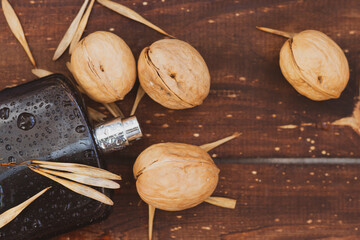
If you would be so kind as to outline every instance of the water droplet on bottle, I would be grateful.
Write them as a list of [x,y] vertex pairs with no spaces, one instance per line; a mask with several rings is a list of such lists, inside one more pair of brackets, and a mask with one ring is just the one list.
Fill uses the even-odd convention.
[[67,203],[64,208],[64,211],[66,211],[70,209],[72,204],[71,203]]
[[22,232],[26,232],[28,228],[26,226],[22,226],[20,230]]
[[9,156],[8,159],[8,163],[14,163],[16,161],[15,157],[11,156]]
[[36,122],[35,116],[29,113],[25,113],[27,112],[20,114],[17,120],[17,125],[20,129],[25,130],[29,130],[33,128],[35,126]]
[[83,133],[87,130],[86,129],[84,125],[80,125],[76,127],[75,130],[77,133]]
[[22,139],[21,138],[17,138],[16,141],[20,143],[21,141],[22,143]]
[[0,110],[0,119],[1,119],[5,120],[9,118],[10,110],[9,108],[5,107],[1,109]]
[[38,228],[42,226],[42,224],[40,220],[41,219],[38,219],[34,221],[32,225],[33,228]]
[[93,158],[94,156],[94,151],[90,149],[89,150],[85,150],[84,153],[84,157],[87,158]]
[[8,143],[5,147],[5,149],[9,151],[10,149],[11,151],[11,145],[9,144]]
[[80,113],[78,109],[74,109],[73,112],[74,115],[78,118],[80,118]]
[[50,134],[52,133],[52,131],[49,127],[45,127],[46,132]]
[[70,101],[65,101],[64,99],[63,104],[63,106],[66,107],[72,106],[72,102]]

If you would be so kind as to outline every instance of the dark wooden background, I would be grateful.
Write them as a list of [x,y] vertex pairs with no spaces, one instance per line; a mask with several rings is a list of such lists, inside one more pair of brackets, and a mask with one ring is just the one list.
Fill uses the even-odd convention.
[[[141,102],[136,115],[141,123],[145,137],[123,151],[107,156],[107,163],[110,170],[123,175],[122,188],[116,191],[114,197],[115,206],[110,216],[103,221],[54,238],[75,240],[80,239],[147,239],[147,206],[142,202],[137,194],[131,170],[133,161],[142,150],[154,143],[171,141],[201,144],[227,136],[237,131],[243,134],[237,139],[210,152],[221,170],[219,184],[214,195],[235,198],[238,202],[235,210],[224,209],[204,203],[194,208],[179,212],[156,211],[153,239],[360,239],[360,168],[357,164],[345,165],[335,158],[359,158],[360,137],[350,127],[332,127],[323,129],[321,124],[351,115],[359,90],[359,38],[360,2],[356,0],[339,1],[335,0],[230,0],[187,0],[181,1],[171,0],[153,1],[126,0],[118,2],[130,7],[171,34],[190,43],[202,54],[208,65],[212,79],[211,91],[204,104],[193,109],[179,111],[167,110],[147,97]],[[322,31],[336,41],[344,50],[348,59],[351,71],[349,84],[339,99],[321,102],[314,102],[298,94],[282,76],[278,65],[279,50],[286,39],[258,31],[255,26],[264,26],[295,32],[310,29]],[[82,0],[13,0],[11,2],[21,21],[31,49],[39,67],[55,72],[68,73],[64,63],[70,59],[67,54],[56,62],[51,61],[54,50],[82,4]],[[122,37],[132,49],[136,59],[142,49],[163,36],[149,28],[120,16],[96,3],[89,20],[85,35],[98,30],[110,30]],[[0,20],[0,88],[20,84],[36,78],[31,74],[32,66],[1,15]],[[282,164],[241,162],[249,158],[292,158]],[[123,101],[117,103],[127,116],[130,112],[136,93],[134,89]],[[294,164],[299,157],[325,158],[322,164]],[[291,124],[299,125],[303,123],[311,123],[314,125],[282,130],[277,126]],[[99,104],[89,101],[89,105],[106,112]]]

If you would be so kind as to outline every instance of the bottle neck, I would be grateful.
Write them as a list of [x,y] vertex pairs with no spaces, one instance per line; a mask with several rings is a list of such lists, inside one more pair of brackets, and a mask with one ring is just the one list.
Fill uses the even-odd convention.
[[142,137],[142,133],[138,122],[135,116],[124,119],[118,118],[114,119],[102,124],[95,127],[95,137],[97,144],[100,149],[102,153],[106,153],[122,149],[126,146],[132,141],[138,140]]

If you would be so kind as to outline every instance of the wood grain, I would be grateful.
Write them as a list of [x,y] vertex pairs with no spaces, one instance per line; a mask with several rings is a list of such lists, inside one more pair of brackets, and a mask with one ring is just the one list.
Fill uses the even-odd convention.
[[[175,212],[157,210],[154,222],[154,239],[222,239],[226,240],[251,239],[319,239],[356,239],[360,238],[359,225],[360,218],[358,211],[360,204],[360,177],[358,167],[353,165],[264,165],[223,163],[218,165],[221,171],[219,184],[213,196],[231,197],[237,199],[237,205],[235,210],[221,208],[203,203],[191,209]],[[136,192],[130,165],[112,161],[108,167],[122,174],[124,181],[120,190],[115,193],[114,198],[115,205],[112,213],[106,220],[58,237],[53,240],[78,239],[146,239],[147,229],[147,205],[141,201]]]
[[[212,79],[211,93],[202,106],[182,111],[167,110],[147,97],[140,103],[137,115],[147,137],[121,153],[117,156],[136,157],[145,146],[162,141],[175,141],[202,144],[225,136],[237,131],[243,132],[242,136],[233,143],[215,151],[219,158],[242,157],[297,157],[301,156],[314,157],[323,156],[323,150],[331,157],[340,156],[359,156],[358,145],[360,138],[349,128],[332,128],[325,130],[315,127],[308,127],[279,131],[278,125],[331,122],[351,114],[358,91],[357,74],[360,66],[356,61],[359,46],[357,24],[360,15],[359,4],[356,0],[343,3],[336,1],[270,1],[166,1],[149,2],[145,6],[142,1],[122,1],[123,4],[137,11],[151,21],[177,37],[190,43],[202,54],[208,64]],[[266,26],[291,31],[300,31],[306,29],[317,29],[329,35],[345,50],[350,64],[351,74],[349,84],[339,99],[321,102],[314,102],[298,94],[282,76],[278,64],[279,51],[285,39],[259,31],[254,26]],[[55,72],[68,73],[64,63],[70,59],[66,53],[57,63],[50,60],[56,47],[83,2],[79,0],[51,1],[34,1],[11,2],[19,15],[30,46],[40,67]],[[95,3],[85,35],[97,30],[112,30],[126,41],[137,58],[142,49],[163,36],[143,25],[125,18]],[[30,72],[31,66],[26,60],[26,55],[7,27],[4,17],[0,16],[1,35],[0,88],[28,81],[34,78]],[[122,102],[118,102],[125,114],[129,114],[136,94],[135,88]],[[89,100],[88,104],[102,109]],[[315,146],[315,150],[309,152],[311,144]],[[183,129],[180,135],[178,129]],[[313,140],[313,144],[306,139]]]
[[[257,165],[234,163],[225,163],[226,159],[268,157],[359,157],[360,137],[349,127],[335,127],[323,128],[323,124],[351,115],[359,90],[359,77],[360,65],[357,60],[360,48],[359,35],[360,2],[356,0],[341,1],[333,0],[237,0],[182,0],[150,1],[126,0],[120,2],[133,9],[169,33],[192,44],[202,55],[208,64],[212,79],[211,91],[204,104],[193,109],[178,111],[168,110],[146,97],[141,102],[136,114],[142,126],[145,137],[123,151],[107,156],[109,169],[121,173],[124,177],[122,190],[115,192],[113,213],[105,220],[53,239],[146,239],[147,208],[143,202],[138,206],[139,200],[131,174],[132,162],[142,150],[154,143],[170,141],[185,142],[200,145],[229,135],[236,131],[243,133],[239,138],[212,151],[221,171],[221,180],[215,194],[239,199],[236,210],[223,209],[206,204],[181,212],[171,212],[157,211],[155,219],[154,239],[359,239],[359,182],[360,168],[356,165]],[[315,29],[323,32],[335,40],[344,50],[348,59],[351,71],[349,84],[339,99],[315,103],[298,94],[282,76],[278,64],[279,50],[286,39],[257,31],[255,26],[263,26],[295,32],[307,29]],[[64,64],[70,57],[66,54],[56,62],[50,60],[63,35],[82,4],[82,0],[27,0],[11,2],[21,21],[32,52],[39,67],[54,72],[69,74]],[[110,30],[122,37],[128,43],[137,59],[142,49],[163,36],[149,28],[120,16],[96,3],[86,28],[85,35],[98,30]],[[7,27],[4,16],[0,13],[0,89],[32,80],[31,67],[25,53]],[[135,87],[123,102],[117,102],[125,114],[130,113],[136,92]],[[280,130],[278,126],[292,124],[299,125],[303,123],[314,123],[310,126]],[[100,105],[87,99],[89,105],[101,111],[106,111]]]

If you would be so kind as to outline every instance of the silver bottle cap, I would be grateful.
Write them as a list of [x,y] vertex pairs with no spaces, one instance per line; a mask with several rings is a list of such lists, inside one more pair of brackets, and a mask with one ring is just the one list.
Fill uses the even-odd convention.
[[142,133],[138,122],[135,116],[133,116],[125,119],[117,118],[100,125],[95,128],[95,137],[98,145],[102,152],[105,153],[114,151],[119,150],[130,144],[129,142],[140,139],[142,137]]

